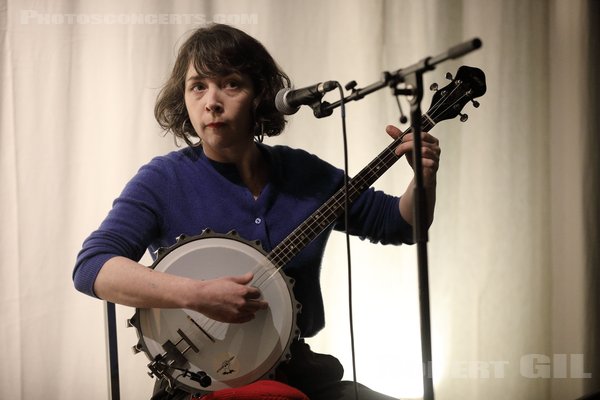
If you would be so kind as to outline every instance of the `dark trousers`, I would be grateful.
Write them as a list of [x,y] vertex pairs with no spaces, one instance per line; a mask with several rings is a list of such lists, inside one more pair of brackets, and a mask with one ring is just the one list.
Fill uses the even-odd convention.
[[342,381],[344,370],[338,359],[330,355],[314,353],[304,341],[298,341],[293,343],[290,349],[292,356],[290,361],[281,365],[277,371],[277,375],[280,380],[302,391],[312,400],[395,400],[393,398],[374,391],[361,384],[350,381]]

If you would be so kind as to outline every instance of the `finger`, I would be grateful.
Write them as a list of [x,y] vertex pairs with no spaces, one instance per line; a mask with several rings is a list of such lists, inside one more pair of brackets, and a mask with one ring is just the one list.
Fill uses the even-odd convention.
[[428,159],[436,161],[439,161],[441,152],[439,148],[427,147],[423,147],[422,150],[422,155],[424,159]]
[[264,301],[260,300],[249,300],[245,305],[240,311],[241,311],[254,314],[255,313],[261,310],[267,309],[268,307],[268,303]]
[[435,144],[435,145],[439,144],[439,139],[436,137],[432,135],[427,132],[423,132],[421,138],[422,136],[422,140],[424,143]]
[[243,307],[238,310],[236,314],[232,319],[235,322],[240,323],[247,322],[255,318],[257,312],[268,308],[268,304],[263,301],[253,300],[249,300]]
[[[439,140],[435,137],[428,134],[424,134],[421,139],[422,149],[422,153],[425,154],[425,150],[428,149],[439,155],[441,153],[441,149],[439,145]],[[407,146],[411,151],[414,147],[413,140],[414,138],[412,132],[403,137],[402,141],[402,145]]]
[[244,296],[244,298],[251,300],[254,300],[259,299],[262,297],[262,293],[261,292],[258,288],[250,286],[247,289],[247,291]]
[[387,125],[389,126],[386,126],[385,130],[388,135],[395,139],[396,138],[402,134],[402,131],[398,128],[397,127],[392,125]]
[[254,276],[252,272],[247,272],[246,274],[229,277],[230,280],[232,281],[240,284],[245,285],[251,282]]

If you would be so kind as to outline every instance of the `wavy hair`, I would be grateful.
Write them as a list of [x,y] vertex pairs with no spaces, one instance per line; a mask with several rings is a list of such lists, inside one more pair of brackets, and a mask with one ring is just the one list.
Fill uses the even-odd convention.
[[253,134],[261,141],[263,135],[274,136],[282,133],[286,122],[283,115],[275,108],[275,96],[280,89],[290,86],[290,79],[280,68],[262,44],[251,36],[233,27],[222,24],[214,24],[196,30],[181,46],[171,74],[169,78],[158,94],[154,110],[155,117],[159,124],[166,132],[170,132],[178,139],[182,139],[192,147],[198,136],[193,128],[186,109],[184,95],[186,74],[191,62],[200,76],[213,77],[234,73],[241,73],[249,76],[255,88],[254,129]]

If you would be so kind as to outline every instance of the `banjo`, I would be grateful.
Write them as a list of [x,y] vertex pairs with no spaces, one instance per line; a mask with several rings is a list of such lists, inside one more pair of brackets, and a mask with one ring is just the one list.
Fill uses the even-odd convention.
[[[242,324],[221,323],[195,311],[184,309],[138,309],[128,323],[137,330],[138,342],[133,348],[135,353],[144,352],[149,359],[149,375],[165,381],[168,393],[180,388],[189,393],[207,393],[223,389],[239,387],[261,379],[273,378],[276,367],[291,357],[289,349],[292,342],[300,333],[295,320],[302,307],[293,296],[293,282],[281,269],[308,244],[343,214],[346,202],[346,188],[342,187],[269,253],[265,252],[258,241],[247,241],[234,231],[225,234],[206,230],[195,236],[180,236],[172,247],[159,250],[157,258],[151,267],[158,271],[203,280],[253,272],[254,278],[250,285],[260,289],[264,298],[269,304],[269,309],[258,312],[252,321]],[[476,108],[479,104],[472,99],[484,95],[486,90],[484,73],[477,68],[461,66],[455,76],[448,85],[434,93],[431,106],[422,118],[423,130],[430,130],[437,122],[461,115],[461,121],[467,120],[461,109],[471,100]],[[348,203],[353,202],[400,158],[394,151],[408,130],[388,146],[347,184]],[[216,261],[220,264],[218,269],[197,268]]]

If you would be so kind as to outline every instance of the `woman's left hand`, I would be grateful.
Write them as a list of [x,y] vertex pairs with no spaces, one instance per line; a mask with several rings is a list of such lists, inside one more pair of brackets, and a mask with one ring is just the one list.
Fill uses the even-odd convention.
[[[421,137],[422,150],[423,182],[425,186],[435,186],[436,180],[436,175],[439,165],[441,150],[438,139],[426,132],[422,132]],[[410,166],[414,169],[413,158],[413,133],[408,133],[403,137],[402,142],[394,151],[400,156],[405,155]],[[401,135],[403,131],[392,125],[386,126],[386,133],[395,139]]]

